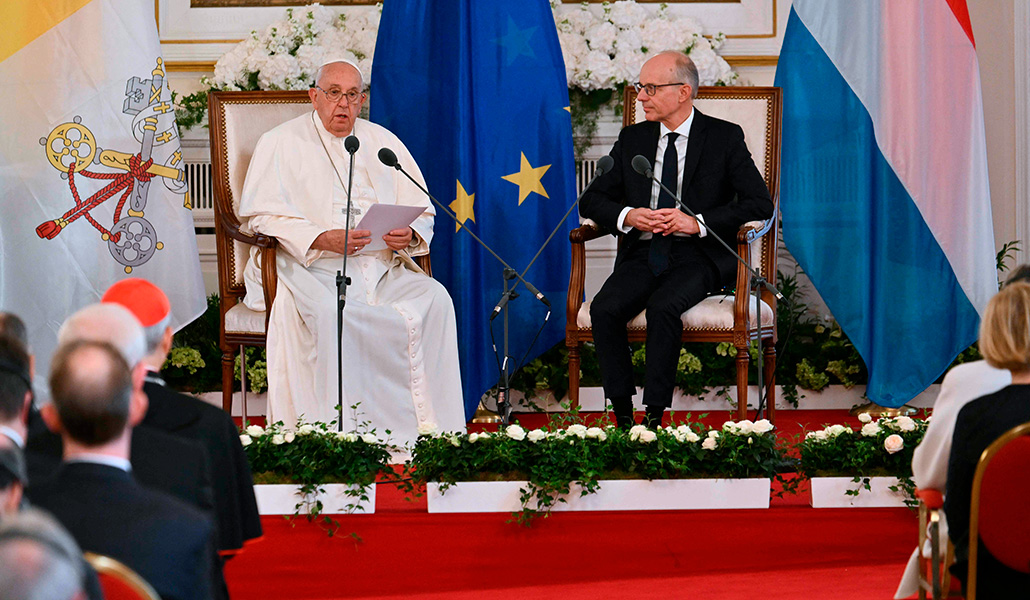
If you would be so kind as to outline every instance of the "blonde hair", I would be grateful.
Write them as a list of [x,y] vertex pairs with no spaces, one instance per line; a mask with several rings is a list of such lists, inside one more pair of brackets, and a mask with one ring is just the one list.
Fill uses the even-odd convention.
[[1019,372],[1030,370],[1030,283],[1015,282],[1007,285],[990,300],[980,330],[979,348],[988,364],[996,368]]

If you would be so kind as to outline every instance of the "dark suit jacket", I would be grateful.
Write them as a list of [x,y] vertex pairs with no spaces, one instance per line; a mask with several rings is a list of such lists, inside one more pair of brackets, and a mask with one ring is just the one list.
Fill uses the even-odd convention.
[[222,410],[193,397],[176,392],[166,387],[156,375],[150,374],[143,388],[149,399],[149,409],[140,427],[159,430],[177,437],[197,442],[205,448],[210,459],[215,512],[218,531],[218,550],[224,554],[241,549],[245,540],[258,538],[263,534],[256,504],[249,464],[240,441],[239,432],[230,416]]
[[33,503],[51,512],[69,531],[84,550],[109,556],[123,562],[150,583],[164,600],[177,599],[189,600],[210,598],[212,593],[211,562],[213,528],[209,517],[196,509],[164,493],[144,488],[127,473],[114,467],[90,463],[63,463],[53,479],[29,487],[29,496]]
[[[768,219],[773,215],[774,207],[763,178],[755,166],[744,140],[743,132],[739,125],[704,115],[694,107],[695,116],[690,129],[684,168],[682,201],[694,212],[701,214],[707,228],[721,237],[733,247],[739,227],[748,221]],[[650,207],[652,182],[634,171],[631,165],[632,158],[639,154],[654,164],[661,128],[658,122],[643,122],[623,128],[610,154],[615,162],[613,170],[601,176],[582,197],[580,213],[615,233],[617,218],[624,207]],[[724,285],[731,283],[736,271],[736,259],[710,235],[703,238],[691,238],[715,265]],[[617,266],[640,235],[641,231],[634,229],[623,238],[616,260]]]
[[[142,485],[168,493],[204,511],[214,512],[214,505],[209,460],[206,449],[196,442],[179,438],[155,429],[137,427],[132,430],[131,461],[135,477]],[[34,410],[29,414],[26,459],[30,484],[50,478],[61,464],[63,453],[63,445],[61,437],[48,430],[38,412]]]
[[[1030,421],[1030,385],[1011,385],[998,391],[966,404],[957,416],[948,466],[947,487],[944,506],[949,528],[949,536],[955,545],[956,564],[951,569],[956,576],[965,582],[968,572],[969,519],[973,480],[980,455],[993,442],[1011,428]],[[1007,568],[990,554],[981,543],[978,549],[978,598],[1010,597],[1014,590],[1030,590],[1030,576]]]

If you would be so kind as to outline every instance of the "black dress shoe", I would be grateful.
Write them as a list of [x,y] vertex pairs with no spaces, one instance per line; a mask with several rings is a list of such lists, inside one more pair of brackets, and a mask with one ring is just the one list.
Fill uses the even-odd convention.
[[657,431],[658,427],[662,425],[664,413],[664,407],[652,407],[648,406],[642,424],[649,429]]

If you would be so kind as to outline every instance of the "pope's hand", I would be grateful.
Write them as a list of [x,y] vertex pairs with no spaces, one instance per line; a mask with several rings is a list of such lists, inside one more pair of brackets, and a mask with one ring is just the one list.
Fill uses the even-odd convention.
[[359,251],[371,242],[371,232],[367,230],[351,230],[348,237],[345,229],[333,229],[321,233],[311,244],[311,249],[325,250],[341,254],[346,254],[351,255]]
[[382,237],[388,247],[398,251],[403,250],[409,246],[413,236],[413,230],[409,227],[396,229],[389,232]]

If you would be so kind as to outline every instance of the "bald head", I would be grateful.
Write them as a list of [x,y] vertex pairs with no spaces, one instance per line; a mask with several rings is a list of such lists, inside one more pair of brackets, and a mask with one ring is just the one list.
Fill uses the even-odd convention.
[[111,303],[100,303],[86,306],[69,317],[61,327],[58,333],[58,345],[63,346],[71,342],[84,340],[107,343],[117,349],[126,363],[131,367],[137,365],[147,353],[144,331],[136,317],[124,306]]
[[109,343],[77,340],[61,346],[53,358],[51,367],[50,384],[52,399],[64,433],[80,444],[90,447],[101,446],[119,437],[124,431],[128,423],[133,392],[133,382],[129,366],[118,351]]

